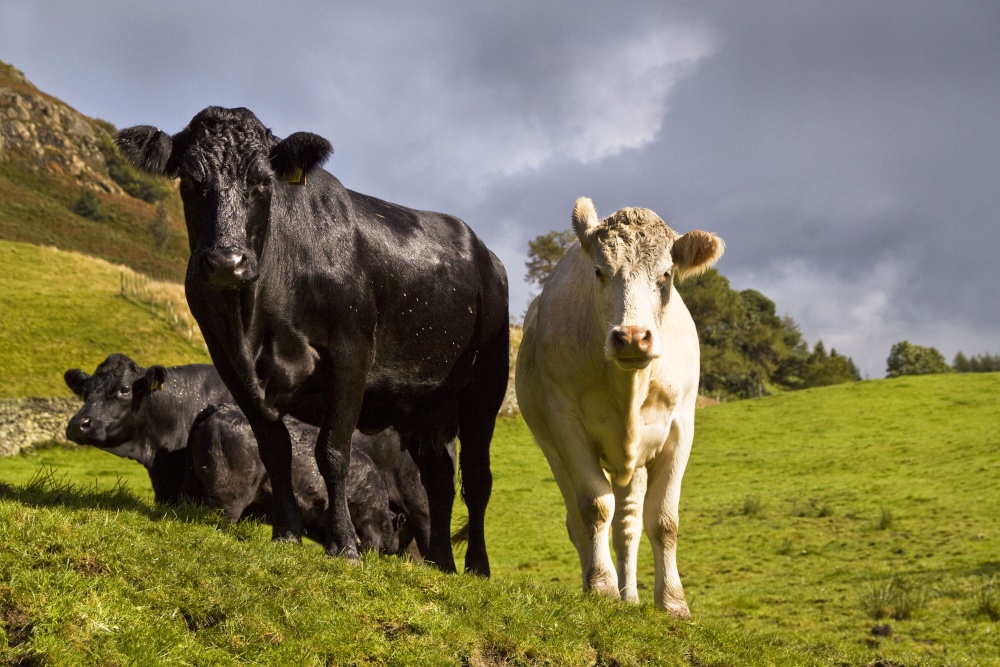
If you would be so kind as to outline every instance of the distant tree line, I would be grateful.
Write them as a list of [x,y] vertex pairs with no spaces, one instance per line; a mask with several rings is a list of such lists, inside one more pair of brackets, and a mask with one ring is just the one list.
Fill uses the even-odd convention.
[[1000,354],[992,355],[985,353],[968,358],[960,351],[955,356],[952,365],[949,366],[944,357],[936,348],[917,345],[905,340],[892,346],[887,362],[887,377],[894,377],[937,373],[958,372],[1000,372]]
[[[676,286],[695,321],[701,344],[701,392],[722,399],[746,398],[765,395],[775,390],[799,389],[860,380],[860,373],[852,360],[831,348],[828,353],[821,340],[810,348],[792,317],[778,317],[774,303],[759,291],[750,289],[738,291],[731,288],[728,280],[713,269]],[[564,252],[576,239],[571,231],[553,231],[535,238],[529,245],[526,280],[540,287]]]

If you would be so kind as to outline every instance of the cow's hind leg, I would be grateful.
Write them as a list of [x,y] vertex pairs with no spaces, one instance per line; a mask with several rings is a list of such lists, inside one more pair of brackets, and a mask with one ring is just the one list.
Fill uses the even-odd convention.
[[462,474],[462,494],[468,510],[469,524],[468,545],[465,558],[465,571],[485,576],[491,575],[484,533],[486,509],[492,492],[492,475],[490,467],[490,450],[496,419],[506,392],[509,375],[509,329],[506,322],[491,344],[479,352],[473,369],[474,381],[459,397],[459,415],[460,463]]
[[676,544],[679,524],[678,513],[682,477],[689,456],[693,433],[693,418],[686,423],[674,423],[667,443],[659,457],[649,465],[648,486],[643,514],[645,530],[653,547],[655,576],[654,599],[656,606],[682,618],[691,617],[676,564]]
[[642,528],[642,516],[643,502],[647,488],[647,473],[645,468],[637,468],[633,474],[628,484],[622,486],[612,483],[615,497],[615,512],[612,521],[612,536],[617,562],[618,583],[622,600],[633,603],[638,602],[637,583],[637,560]]
[[427,549],[421,554],[424,560],[432,563],[444,572],[455,572],[456,568],[451,544],[450,525],[455,493],[455,464],[450,454],[444,446],[434,447],[432,443],[421,441],[418,435],[409,433],[400,433],[401,439],[413,457],[420,473],[421,482],[426,491],[430,515],[430,539]]

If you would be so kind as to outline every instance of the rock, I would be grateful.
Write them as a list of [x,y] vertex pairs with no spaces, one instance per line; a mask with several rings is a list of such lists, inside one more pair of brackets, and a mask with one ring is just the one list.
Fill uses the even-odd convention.
[[18,399],[0,399],[0,456],[8,456],[17,454],[24,449],[29,449],[36,443],[54,440],[65,441],[65,428],[71,416],[79,409],[80,400],[74,397],[64,398],[46,398],[31,397]]

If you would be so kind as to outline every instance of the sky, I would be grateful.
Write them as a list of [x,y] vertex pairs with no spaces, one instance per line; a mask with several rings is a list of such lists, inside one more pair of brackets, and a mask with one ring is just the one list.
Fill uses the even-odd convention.
[[798,323],[807,340],[852,357],[867,378],[883,377],[890,346],[901,340],[938,348],[950,362],[956,352],[1000,354],[1000,5],[994,1],[664,2],[514,1],[356,2],[177,1],[164,3],[70,0],[5,0],[0,7],[0,59],[21,69],[36,86],[86,114],[123,127],[148,123],[173,135],[206,105],[247,106],[279,136],[309,130],[330,139],[336,152],[325,166],[349,188],[403,205],[451,213],[465,220],[505,264],[511,282],[511,314],[522,317],[534,288],[524,281],[527,241],[548,231],[568,229],[575,198],[591,196],[602,218],[627,205],[651,208],[680,233],[699,228],[720,234],[728,247],[717,267],[736,289],[757,289]]

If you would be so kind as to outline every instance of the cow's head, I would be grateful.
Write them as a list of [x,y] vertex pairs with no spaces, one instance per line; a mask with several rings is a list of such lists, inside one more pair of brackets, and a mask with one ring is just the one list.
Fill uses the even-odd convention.
[[662,354],[661,325],[671,293],[672,282],[706,271],[723,254],[724,244],[715,234],[695,230],[681,236],[672,230],[651,209],[625,208],[600,221],[591,199],[582,197],[576,201],[572,217],[573,226],[583,252],[593,263],[594,300],[599,321],[606,324],[605,357],[625,370],[640,370]]
[[[119,354],[112,354],[98,366],[93,376],[79,369],[68,370],[64,375],[65,382],[72,391],[84,399],[84,406],[70,419],[65,433],[69,440],[81,444],[91,445],[107,449],[113,449],[139,436],[144,430],[142,407],[150,393],[161,388],[167,372],[161,365],[143,369],[127,356]],[[115,452],[127,457],[130,452]]]
[[149,173],[179,178],[192,255],[191,265],[207,283],[219,289],[236,289],[258,278],[258,263],[270,217],[271,202],[276,188],[291,184],[305,184],[305,173],[323,163],[332,151],[330,143],[318,135],[300,132],[279,141],[248,109],[209,107],[195,116],[186,128],[172,137],[152,126],[138,126],[121,130],[115,138],[119,150],[136,168]]

